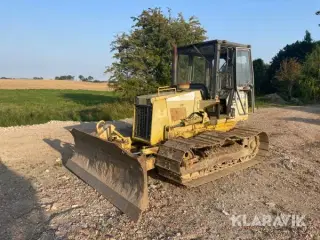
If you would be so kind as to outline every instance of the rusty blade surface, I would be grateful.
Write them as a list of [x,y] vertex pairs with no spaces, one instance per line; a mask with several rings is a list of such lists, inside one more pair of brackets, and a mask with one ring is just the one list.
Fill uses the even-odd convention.
[[145,161],[141,161],[132,154],[123,150],[112,142],[105,141],[99,138],[72,128],[71,132],[74,138],[75,146],[75,152],[72,158],[67,161],[66,166],[68,169],[103,195],[113,204],[134,221],[138,221],[142,213],[148,206],[147,181],[147,174]]

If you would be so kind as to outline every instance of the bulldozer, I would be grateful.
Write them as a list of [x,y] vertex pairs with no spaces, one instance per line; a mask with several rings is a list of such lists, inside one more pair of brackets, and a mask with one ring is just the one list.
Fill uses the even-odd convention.
[[71,130],[75,143],[73,156],[66,163],[66,167],[108,199],[114,205],[134,221],[138,221],[143,213],[148,207],[148,171],[152,170],[170,182],[187,187],[196,187],[235,172],[252,166],[262,161],[267,155],[269,142],[267,133],[253,128],[237,126],[237,122],[247,120],[249,115],[255,111],[254,77],[250,45],[236,43],[223,40],[211,40],[204,42],[173,48],[172,71],[171,86],[159,87],[156,93],[136,97],[134,107],[134,115],[131,136],[125,136],[112,124],[103,121],[97,122],[95,134],[85,133],[75,128]]

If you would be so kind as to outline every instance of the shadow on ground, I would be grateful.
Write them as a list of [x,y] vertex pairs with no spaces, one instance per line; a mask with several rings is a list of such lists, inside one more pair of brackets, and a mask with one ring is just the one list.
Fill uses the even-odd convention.
[[319,125],[320,125],[320,118],[318,119],[300,118],[302,117],[285,117],[287,118],[282,118],[283,120],[290,121],[301,122],[310,124]]
[[99,104],[108,103],[112,103],[118,100],[116,96],[108,96],[99,94],[99,92],[96,93],[98,94],[82,93],[67,93],[63,94],[63,97],[66,99],[71,100],[76,103],[79,104],[87,106],[95,106]]
[[63,164],[65,164],[70,157],[71,159],[73,152],[73,145],[69,143],[61,141],[60,139],[54,139],[46,138],[42,140],[47,143],[50,146],[61,154],[61,159]]
[[[45,138],[42,140],[46,143],[61,154],[61,159],[63,164],[64,164],[72,157],[74,149],[74,147],[73,143],[65,142],[59,139]],[[126,121],[109,121],[106,123],[112,124],[117,127],[116,128],[118,132],[119,131],[123,136],[127,136],[127,137],[131,136],[132,130],[132,124],[130,120]],[[69,131],[70,131],[74,128],[87,133],[90,134],[94,135],[96,131],[96,122],[81,122],[80,124],[68,126],[64,128]]]
[[316,114],[320,114],[320,106],[319,104],[316,104],[312,105],[296,106],[286,106],[285,109],[295,110],[304,112]]
[[36,196],[36,191],[28,180],[12,171],[8,167],[2,163],[0,158],[0,211],[1,215],[0,220],[0,239],[12,240],[15,239],[43,239],[55,239],[55,231],[49,228],[49,223],[51,218],[46,216],[41,207]]

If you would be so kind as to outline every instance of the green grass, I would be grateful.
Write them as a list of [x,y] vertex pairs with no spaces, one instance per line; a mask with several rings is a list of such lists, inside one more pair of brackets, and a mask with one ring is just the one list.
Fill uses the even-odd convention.
[[273,105],[272,102],[266,100],[262,98],[256,98],[256,99],[255,103],[256,107],[260,108],[258,107],[262,108],[265,107],[269,107]]
[[95,121],[100,120],[115,120],[133,116],[133,108],[129,103],[121,101],[117,95],[113,92],[106,92],[79,90],[0,90],[0,126],[9,126],[35,124],[44,123],[53,120]]
[[280,103],[275,103],[271,101],[266,99],[262,96],[258,96],[257,98],[256,96],[255,103],[256,107],[260,108],[269,107],[281,107],[290,106],[293,104],[286,103],[278,104]]
[[[0,126],[5,127],[9,126],[24,125],[44,123],[53,120],[93,121],[104,120],[116,120],[133,116],[133,106],[126,102],[120,100],[116,93],[110,92],[79,90],[6,90],[2,89],[0,92]],[[268,107],[275,106],[280,107],[287,106],[287,104],[282,105],[273,103],[261,97],[256,97],[256,107]]]

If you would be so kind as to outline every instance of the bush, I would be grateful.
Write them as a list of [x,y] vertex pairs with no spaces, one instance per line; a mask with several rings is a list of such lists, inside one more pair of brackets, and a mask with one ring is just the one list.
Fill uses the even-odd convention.
[[320,87],[318,83],[317,85],[317,79],[316,79],[311,76],[303,75],[301,78],[300,82],[299,80],[299,90],[302,101],[306,103],[311,102],[309,101],[315,102],[320,100]]
[[318,44],[314,49],[307,57],[302,69],[302,74],[301,78],[299,82],[299,87],[300,93],[302,97],[305,102],[314,101],[316,101],[320,100],[320,68],[319,70],[320,64],[320,47]]

